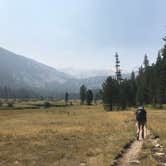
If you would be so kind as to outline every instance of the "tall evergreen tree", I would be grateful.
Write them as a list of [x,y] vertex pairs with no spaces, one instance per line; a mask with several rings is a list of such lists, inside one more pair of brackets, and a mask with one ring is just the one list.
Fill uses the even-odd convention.
[[142,82],[143,80],[142,84],[143,82],[144,92],[144,102],[145,104],[149,104],[150,100],[150,94],[149,96],[151,89],[150,90],[150,85],[151,81],[150,83],[150,77],[152,73],[151,74],[151,69],[149,63],[148,57],[147,54],[145,54],[144,59],[144,71],[143,78]]
[[161,52],[162,57],[161,68],[160,80],[161,82],[160,81],[161,86],[160,84],[162,91],[162,103],[166,103],[166,37],[163,38],[164,42],[165,42]]
[[156,106],[157,103],[161,105],[160,102],[161,104],[161,92],[160,94],[161,90],[160,83],[160,78],[161,64],[162,60],[161,56],[161,52],[159,50],[158,54],[157,59],[155,64],[152,64],[151,69],[152,72],[151,73],[150,78],[151,76],[150,81],[150,87],[149,89],[151,90],[151,94],[149,94],[151,97],[151,104],[154,106]]
[[131,76],[128,82],[129,86],[128,93],[129,106],[135,106],[136,104],[136,94],[137,90],[136,81],[136,77],[134,71],[131,73]]
[[120,62],[118,53],[115,53],[115,57],[116,61],[115,62],[116,71],[115,75],[116,73],[116,78],[119,83],[122,81],[122,76],[120,68]]
[[128,101],[129,97],[129,89],[130,91],[129,83],[127,79],[124,79],[126,80],[122,80],[124,81],[120,83],[119,86],[120,91],[119,94],[119,108],[124,109],[122,110],[126,109],[126,108],[129,104],[129,99]]
[[144,66],[146,69],[149,65],[149,62],[147,54],[145,54],[144,59]]
[[82,85],[80,88],[80,96],[81,104],[84,104],[86,99],[86,95],[87,89],[85,85]]
[[67,91],[65,94],[65,103],[67,106],[69,98],[69,93]]
[[91,105],[93,100],[93,94],[92,90],[87,90],[86,97],[86,101],[87,105]]
[[143,77],[144,71],[142,65],[139,69],[139,72],[137,78],[137,88],[136,101],[138,105],[143,105],[144,103],[144,85],[143,81],[144,81]]
[[105,82],[104,82],[102,86],[103,90],[102,93],[103,97],[103,101],[105,108],[106,108],[111,111],[113,110],[113,106],[118,104],[119,90],[119,86],[118,81],[112,78],[113,77],[108,77]]

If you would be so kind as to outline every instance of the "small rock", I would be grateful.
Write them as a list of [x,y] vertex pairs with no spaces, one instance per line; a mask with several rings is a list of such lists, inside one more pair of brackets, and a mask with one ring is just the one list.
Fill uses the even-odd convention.
[[162,153],[156,152],[155,155],[158,156],[164,156],[165,154],[166,153]]
[[166,163],[159,163],[160,166],[166,166]]
[[86,163],[80,163],[80,165],[78,166],[86,166]]
[[15,164],[19,164],[19,162],[17,161],[15,161]]
[[162,146],[159,150],[160,152],[164,152],[162,151],[164,150]]
[[34,164],[36,164],[36,161],[31,162]]
[[155,146],[156,148],[160,148],[161,147],[160,144],[156,144]]
[[132,160],[134,161],[130,161],[130,163],[135,164],[140,164],[140,161],[138,160]]

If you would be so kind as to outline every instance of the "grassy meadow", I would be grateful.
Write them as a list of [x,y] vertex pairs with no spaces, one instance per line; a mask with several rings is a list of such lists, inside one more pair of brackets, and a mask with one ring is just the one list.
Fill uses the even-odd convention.
[[[95,166],[93,165],[104,166],[111,165],[117,155],[129,141],[134,138],[134,114],[132,111],[114,112],[105,112],[101,104],[92,106],[80,106],[77,102],[73,106],[63,107],[53,107],[45,109],[25,109],[21,110],[17,109],[5,110],[0,110],[0,165],[11,166],[63,166],[79,166],[84,165]],[[22,102],[15,104],[18,106],[27,105],[30,103]]]
[[[63,101],[49,101],[53,107],[47,108],[38,108],[46,102],[42,101],[16,101],[12,107],[0,107],[0,166],[69,166],[109,166],[114,163],[116,157],[121,151],[125,145],[135,138],[135,120],[134,112],[130,110],[128,111],[106,112],[101,104],[89,106],[84,105],[80,105],[78,101],[73,103],[73,105],[65,106]],[[159,136],[161,140],[161,144],[166,147],[166,124],[165,122],[166,118],[164,110],[157,110],[147,109],[148,113],[148,127],[154,134]],[[147,141],[144,146],[148,147],[148,150],[144,149],[142,154],[143,158],[142,163],[143,166],[149,164],[153,166],[157,164],[150,154],[150,148],[151,146]],[[56,107],[57,103],[60,107]]]

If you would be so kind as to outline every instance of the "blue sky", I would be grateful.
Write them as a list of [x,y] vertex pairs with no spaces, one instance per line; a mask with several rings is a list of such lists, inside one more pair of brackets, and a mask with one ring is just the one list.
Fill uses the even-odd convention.
[[147,53],[151,62],[155,61],[158,49],[162,47],[163,43],[161,39],[166,33],[166,14],[165,10],[166,2],[165,0],[25,0],[0,0],[0,46],[15,52],[52,66],[56,68],[64,68],[71,67],[75,68],[102,69],[114,68],[114,56],[115,52],[119,52],[122,68],[125,70],[131,70],[141,65],[145,53]]

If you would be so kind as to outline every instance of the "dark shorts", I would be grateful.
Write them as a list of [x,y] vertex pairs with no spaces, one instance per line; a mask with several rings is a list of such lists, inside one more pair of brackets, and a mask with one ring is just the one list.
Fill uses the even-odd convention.
[[146,121],[137,121],[139,127],[140,126],[144,126],[146,123]]

